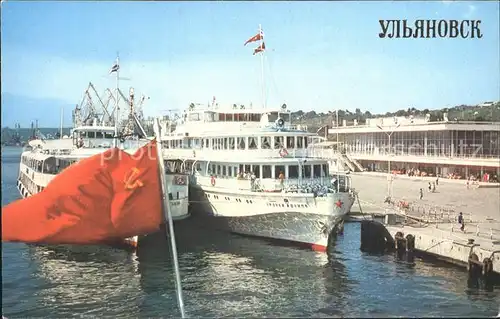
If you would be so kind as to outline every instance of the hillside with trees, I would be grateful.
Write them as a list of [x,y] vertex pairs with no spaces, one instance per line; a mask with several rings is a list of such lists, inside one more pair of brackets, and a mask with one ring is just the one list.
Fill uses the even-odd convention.
[[[455,120],[462,121],[475,121],[500,122],[500,102],[496,102],[495,104],[487,106],[479,106],[461,105],[450,108],[446,108],[434,110],[425,109],[421,110],[414,108],[402,109],[395,112],[387,112],[384,114],[373,114],[369,111],[363,111],[357,108],[354,112],[349,110],[338,110],[338,119],[341,124],[345,119],[350,126],[356,118],[358,125],[364,125],[367,119],[382,117],[403,116],[408,117],[412,114],[415,118],[422,117],[429,113],[430,117],[430,121],[438,121],[443,119],[443,114],[448,112],[448,119],[451,121]],[[314,111],[304,112],[300,110],[292,113],[293,122],[307,125],[309,130],[313,132],[326,125],[332,125],[332,121],[336,120],[336,109],[325,113],[317,113]]]

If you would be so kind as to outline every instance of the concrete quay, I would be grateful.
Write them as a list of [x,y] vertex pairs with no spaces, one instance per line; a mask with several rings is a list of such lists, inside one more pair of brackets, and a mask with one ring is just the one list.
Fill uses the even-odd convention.
[[[472,253],[476,254],[481,262],[488,257],[493,263],[493,271],[500,275],[500,188],[467,188],[463,183],[445,182],[439,181],[435,192],[428,192],[428,181],[396,176],[392,183],[393,203],[383,203],[387,193],[387,175],[377,176],[369,174],[352,174],[352,187],[358,192],[359,203],[354,204],[352,210],[353,219],[360,221],[387,215],[384,226],[393,240],[398,232],[402,232],[406,237],[409,233],[415,237],[415,250],[422,254],[432,255],[440,259],[460,265],[468,265],[469,258]],[[465,223],[465,228],[462,232],[458,223],[458,213],[463,212]],[[396,224],[391,215],[397,215],[399,220]],[[420,200],[420,187],[424,190],[423,198]],[[399,204],[404,201],[404,205]]]
[[[410,234],[414,236],[415,240],[415,250],[422,254],[431,255],[439,259],[462,266],[467,266],[471,254],[475,253],[479,258],[480,263],[486,258],[490,258],[493,264],[493,271],[500,275],[500,232],[492,233],[476,233],[472,230],[463,232],[459,229],[459,225],[447,223],[428,225],[390,225],[384,224],[393,239],[399,231],[405,236]],[[500,227],[500,223],[496,223],[495,227]]]

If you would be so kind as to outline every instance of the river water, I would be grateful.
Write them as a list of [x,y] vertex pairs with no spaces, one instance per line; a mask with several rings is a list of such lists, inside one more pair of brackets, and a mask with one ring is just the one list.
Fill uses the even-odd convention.
[[[490,317],[498,315],[500,302],[500,286],[491,292],[467,288],[467,275],[466,270],[449,265],[417,261],[414,267],[395,262],[393,255],[375,256],[360,252],[360,227],[357,223],[346,224],[344,233],[327,255],[293,247],[281,247],[262,240],[248,238],[207,229],[194,218],[179,223],[176,227],[179,258],[186,312],[189,317],[409,317],[431,316]],[[53,247],[8,243],[2,243],[2,314],[8,318],[33,317],[68,318],[86,316],[122,318],[179,317],[169,246],[164,237],[158,234],[143,242],[136,253],[109,247],[93,246],[73,247],[61,246]],[[2,152],[2,206],[20,197],[15,187],[20,149],[4,148]]]

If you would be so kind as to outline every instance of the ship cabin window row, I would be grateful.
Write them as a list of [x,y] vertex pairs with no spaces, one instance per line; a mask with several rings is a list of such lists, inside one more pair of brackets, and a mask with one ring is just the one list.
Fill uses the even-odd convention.
[[308,136],[261,136],[259,137],[253,136],[247,137],[230,137],[210,138],[198,139],[194,138],[163,141],[163,148],[180,149],[202,149],[225,150],[244,150],[267,149],[274,149],[278,150],[283,148],[290,149],[306,149],[308,146]]
[[[199,112],[195,111],[190,111],[185,117],[191,122],[203,121],[204,122],[260,122],[263,114],[261,113],[238,112],[238,111],[220,113],[211,111],[203,111]],[[286,112],[268,112],[267,115],[269,123],[273,123],[280,118],[284,120],[285,123],[290,123],[290,113]],[[233,108],[236,109],[242,109],[242,105],[238,106],[234,105]]]
[[36,172],[40,173],[49,174],[57,174],[67,167],[71,165],[76,162],[76,160],[62,159],[57,158],[53,157],[49,157],[44,160],[39,160],[25,155],[21,157],[21,163],[22,163]]
[[79,131],[77,135],[79,137],[84,138],[95,139],[93,138],[100,139],[113,139],[114,137],[114,133],[112,132],[92,131]]
[[328,164],[310,164],[296,165],[292,164],[288,165],[267,165],[245,164],[233,165],[210,163],[208,170],[208,174],[217,176],[218,177],[238,177],[239,174],[247,175],[253,172],[256,178],[271,179],[275,179],[279,178],[280,172],[284,174],[285,179],[296,179],[303,178],[307,179],[312,178],[324,178],[329,176]]
[[[26,190],[31,194],[35,194],[40,192],[44,190],[46,188],[45,187],[35,184],[35,182],[29,178],[27,174],[23,173],[20,173],[19,177],[19,181]],[[23,196],[25,196],[24,193]]]

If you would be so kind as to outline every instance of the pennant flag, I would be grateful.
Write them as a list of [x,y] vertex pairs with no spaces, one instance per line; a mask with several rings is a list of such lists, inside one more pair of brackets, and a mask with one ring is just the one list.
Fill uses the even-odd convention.
[[120,68],[119,65],[119,63],[118,58],[111,68],[109,72],[109,74],[113,73],[114,72],[118,72]]
[[247,40],[244,44],[245,45],[247,45],[249,43],[259,41],[264,39],[264,35],[262,29],[259,33],[252,37]]
[[261,52],[265,51],[265,44],[264,42],[256,48],[254,50],[253,56],[254,55]]
[[[158,158],[139,155],[137,159],[121,150],[116,148],[85,159],[65,169],[52,180],[43,191],[27,198],[16,201],[2,208],[2,241],[14,241],[32,243],[59,244],[93,244],[110,242],[135,235],[142,235],[159,229],[163,214],[161,212],[161,190],[158,180]],[[136,172],[134,176],[123,176],[123,172]],[[156,141],[145,146],[155,149]]]

